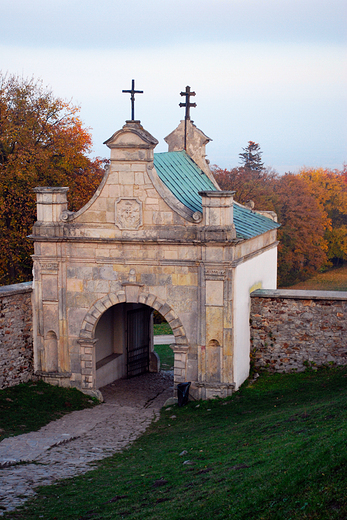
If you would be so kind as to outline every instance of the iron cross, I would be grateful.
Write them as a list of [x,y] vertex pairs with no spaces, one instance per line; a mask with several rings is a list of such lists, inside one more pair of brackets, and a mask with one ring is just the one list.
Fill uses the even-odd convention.
[[137,90],[135,90],[135,81],[133,78],[132,82],[132,86],[131,90],[122,90],[122,93],[130,93],[131,95],[131,121],[135,121],[134,112],[135,98],[135,94],[143,93],[143,91]]
[[190,107],[197,107],[196,103],[190,103],[190,97],[196,95],[196,93],[190,91],[190,86],[186,86],[186,91],[180,93],[181,96],[185,96],[186,99],[185,103],[179,103],[180,108],[181,107],[185,107],[186,108],[185,113],[185,120],[190,120]]

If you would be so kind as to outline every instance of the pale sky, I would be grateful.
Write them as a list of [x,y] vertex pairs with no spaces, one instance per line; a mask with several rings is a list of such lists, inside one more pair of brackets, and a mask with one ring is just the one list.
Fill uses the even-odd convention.
[[347,162],[347,0],[47,0],[0,0],[1,23],[0,40],[0,69],[4,72],[39,79],[52,90],[55,96],[70,100],[81,107],[81,116],[85,125],[91,129],[93,137],[93,155],[109,158],[109,150],[103,143],[130,118],[130,95],[122,93],[122,89],[129,89],[134,78],[136,88],[145,92],[136,98],[135,117],[160,142],[155,151],[167,151],[167,145],[163,140],[184,118],[184,110],[177,105],[183,100],[179,94],[188,85],[196,92],[191,117],[195,124],[213,140],[206,148],[210,162],[224,168],[239,166],[238,155],[251,139],[261,145],[264,163],[280,172],[297,171],[302,166],[340,168]]

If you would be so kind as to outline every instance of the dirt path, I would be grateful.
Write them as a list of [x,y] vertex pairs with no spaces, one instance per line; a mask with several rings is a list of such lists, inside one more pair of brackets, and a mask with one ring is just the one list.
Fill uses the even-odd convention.
[[0,515],[6,511],[12,510],[34,494],[36,486],[51,484],[56,480],[77,475],[92,469],[97,461],[125,448],[144,432],[151,422],[158,417],[161,408],[167,399],[173,395],[173,375],[167,371],[157,374],[147,374],[128,380],[120,380],[101,389],[105,402],[95,408],[72,412],[35,432],[5,439],[0,444]]

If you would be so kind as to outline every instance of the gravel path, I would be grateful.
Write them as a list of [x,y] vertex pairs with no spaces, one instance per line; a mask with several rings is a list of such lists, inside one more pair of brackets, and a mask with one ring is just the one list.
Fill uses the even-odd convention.
[[169,372],[161,372],[157,374],[148,373],[129,380],[119,380],[101,389],[105,402],[94,408],[73,412],[49,424],[35,432],[5,439],[0,444],[0,515],[15,508],[35,493],[35,486],[51,484],[56,480],[78,475],[92,469],[95,462],[122,450],[143,433],[152,421],[159,417],[160,410],[167,399],[173,395],[173,375]]

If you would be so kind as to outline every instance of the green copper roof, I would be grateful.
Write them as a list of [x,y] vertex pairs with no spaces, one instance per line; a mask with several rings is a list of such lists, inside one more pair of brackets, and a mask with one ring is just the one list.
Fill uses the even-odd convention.
[[154,165],[159,176],[162,181],[170,190],[177,199],[187,207],[193,211],[202,211],[202,205],[201,196],[197,193],[200,191],[211,191],[216,189],[212,182],[207,176],[196,164],[185,151],[180,151],[176,152],[154,153]]
[[[188,155],[184,150],[177,152],[154,153],[154,165],[159,176],[162,181],[177,199],[189,209],[202,212],[202,201],[198,191],[217,191],[213,183]],[[254,237],[272,229],[276,229],[280,225],[271,219],[257,213],[235,202],[233,216],[237,234],[237,238],[246,239]]]
[[233,220],[236,228],[237,238],[242,238],[246,239],[254,237],[264,233],[267,231],[278,228],[280,225],[269,218],[255,212],[250,209],[243,206],[234,201],[233,208]]

